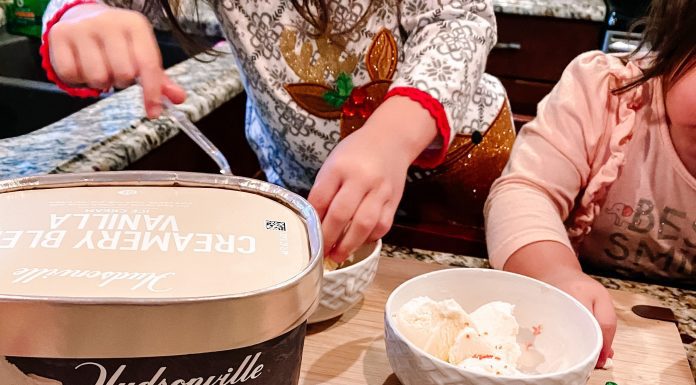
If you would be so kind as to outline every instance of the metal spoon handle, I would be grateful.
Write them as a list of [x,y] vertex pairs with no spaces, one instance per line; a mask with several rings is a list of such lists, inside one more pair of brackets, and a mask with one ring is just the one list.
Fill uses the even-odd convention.
[[212,158],[220,169],[220,173],[224,175],[233,175],[231,169],[227,160],[220,150],[195,126],[185,114],[176,108],[174,106],[169,100],[164,99],[163,104],[169,116],[179,127],[186,134],[202,149]]

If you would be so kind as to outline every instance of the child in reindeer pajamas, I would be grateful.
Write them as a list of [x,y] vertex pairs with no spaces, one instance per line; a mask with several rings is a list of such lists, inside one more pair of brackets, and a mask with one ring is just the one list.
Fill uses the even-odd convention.
[[[381,238],[389,229],[404,191],[405,180],[421,200],[445,203],[446,211],[456,219],[476,221],[489,188],[507,160],[514,134],[503,88],[495,78],[484,74],[487,56],[497,39],[492,2],[484,0],[217,0],[209,3],[221,22],[240,69],[248,99],[246,133],[269,181],[306,195],[322,217],[326,254],[339,263],[364,242]],[[124,88],[137,79],[143,87],[145,107],[149,117],[157,117],[162,111],[161,96],[180,104],[186,98],[185,92],[165,76],[150,21],[168,22],[175,31],[181,31],[177,18],[188,5],[174,1],[52,0],[46,12],[42,52],[49,77],[68,92],[81,96],[93,96],[110,87]]]

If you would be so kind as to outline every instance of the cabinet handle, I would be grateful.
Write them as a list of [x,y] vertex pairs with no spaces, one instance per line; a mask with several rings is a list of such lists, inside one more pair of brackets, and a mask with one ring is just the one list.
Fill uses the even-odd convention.
[[521,50],[522,48],[521,43],[513,42],[509,43],[499,42],[501,43],[497,43],[494,47],[494,49],[509,50]]

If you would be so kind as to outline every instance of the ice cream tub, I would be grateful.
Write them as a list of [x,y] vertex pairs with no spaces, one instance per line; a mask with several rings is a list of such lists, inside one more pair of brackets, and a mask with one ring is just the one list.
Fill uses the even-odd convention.
[[316,307],[322,279],[322,250],[319,220],[311,206],[300,197],[277,186],[251,179],[217,175],[167,172],[120,172],[41,176],[0,182],[0,383],[4,385],[174,385],[297,384],[307,320]]

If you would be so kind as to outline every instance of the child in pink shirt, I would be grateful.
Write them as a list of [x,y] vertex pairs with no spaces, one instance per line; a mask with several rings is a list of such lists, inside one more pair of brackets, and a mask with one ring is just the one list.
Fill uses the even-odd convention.
[[611,347],[616,325],[616,317],[610,296],[605,288],[582,271],[578,259],[595,270],[606,270],[626,276],[665,281],[691,286],[696,285],[696,44],[696,0],[679,1],[655,0],[646,25],[643,48],[652,47],[626,58],[597,52],[584,53],[569,65],[556,87],[539,105],[537,118],[522,129],[502,177],[493,186],[485,208],[488,248],[492,265],[496,268],[528,275],[556,286],[574,296],[594,313],[603,330],[604,344],[598,367],[614,354]]

